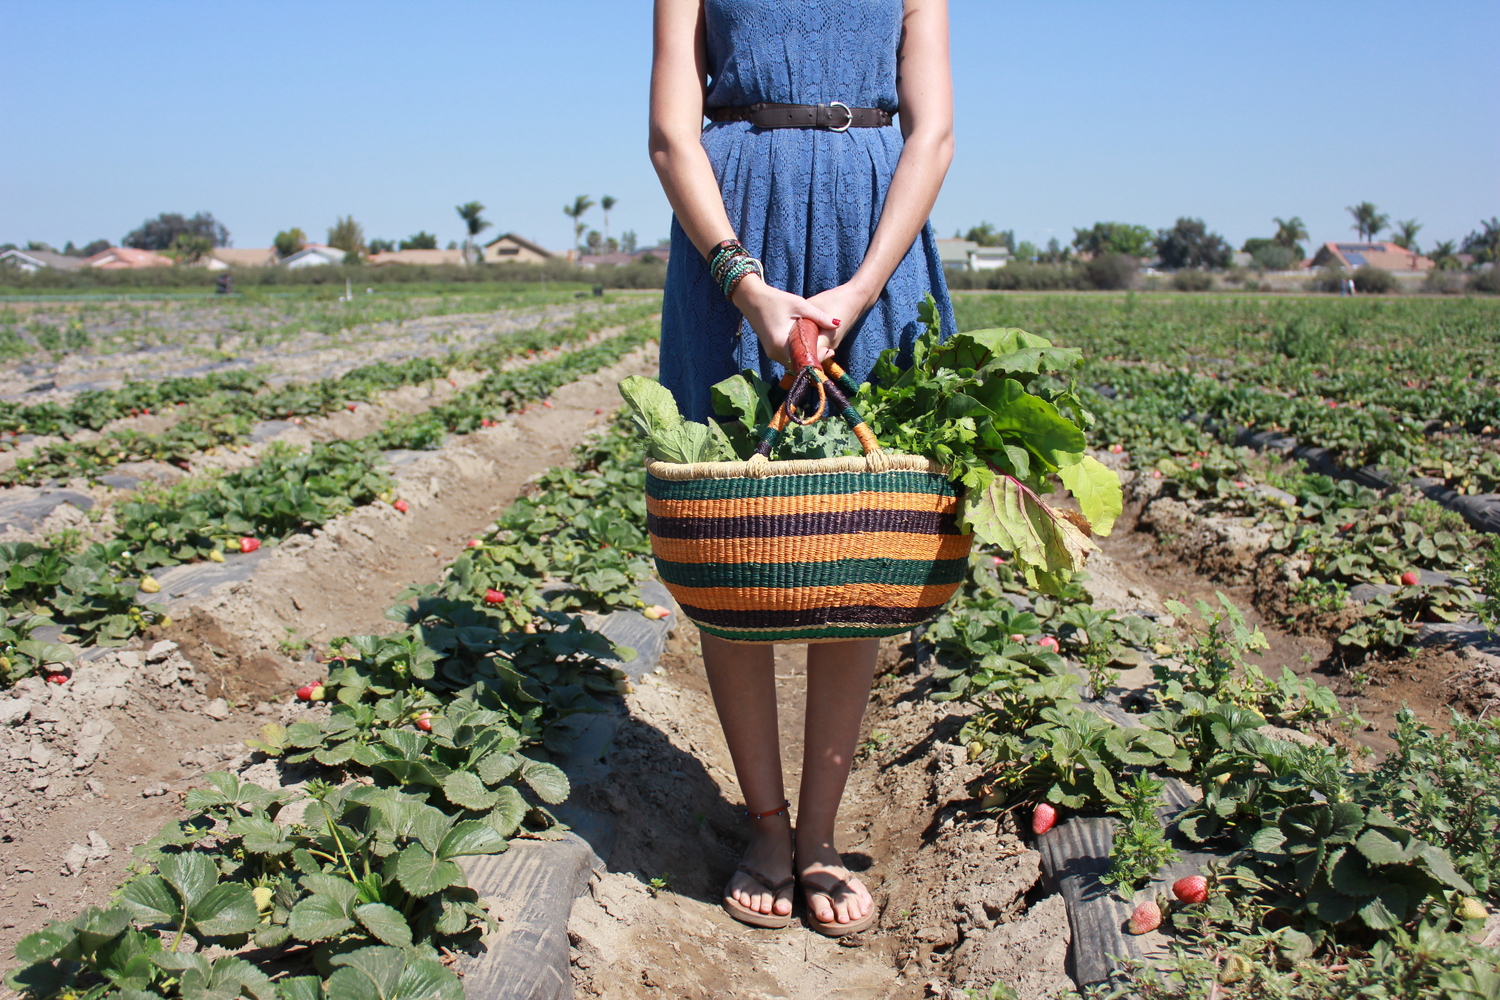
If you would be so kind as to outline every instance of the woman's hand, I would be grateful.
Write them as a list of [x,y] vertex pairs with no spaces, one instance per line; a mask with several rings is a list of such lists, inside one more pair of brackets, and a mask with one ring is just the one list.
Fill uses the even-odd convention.
[[742,279],[734,291],[732,301],[741,311],[757,334],[768,357],[786,366],[791,367],[789,343],[792,328],[798,318],[806,318],[817,324],[821,333],[819,343],[823,350],[818,360],[832,356],[833,336],[842,322],[813,301],[772,287],[757,275],[752,274]]
[[828,338],[829,355],[838,347],[846,333],[853,328],[878,298],[878,292],[872,296],[853,282],[847,282],[811,296],[805,301],[830,315],[835,325]]

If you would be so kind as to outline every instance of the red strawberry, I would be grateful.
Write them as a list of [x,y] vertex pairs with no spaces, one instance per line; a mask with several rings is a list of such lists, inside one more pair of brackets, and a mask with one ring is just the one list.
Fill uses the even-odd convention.
[[1195,470],[1199,469],[1202,464],[1198,461],[1193,461],[1190,465],[1190,469]]
[[548,399],[542,399],[542,406],[549,409],[553,408],[553,403]]
[[1172,890],[1177,899],[1185,903],[1194,904],[1205,902],[1207,896],[1207,888],[1206,879],[1198,874],[1178,879],[1173,883]]
[[457,387],[457,383],[455,379],[449,377],[448,381],[451,387]]
[[993,556],[992,558],[994,566],[1004,565],[1006,561],[1003,557],[997,556]]
[[403,499],[397,499],[391,505],[398,511],[404,513],[409,510],[409,503]]
[[1330,399],[1329,404],[1329,408],[1337,408],[1337,401],[1331,400]]
[[505,595],[500,591],[493,588],[488,588],[485,593],[484,599],[487,604],[494,605],[498,605],[504,603],[505,599]]
[[1045,833],[1055,825],[1057,817],[1056,807],[1049,803],[1044,802],[1037,805],[1034,809],[1032,819],[1032,827],[1033,833],[1039,835]]
[[345,405],[350,412],[355,412],[357,408],[357,404],[353,402],[349,402]]
[[300,700],[314,702],[322,701],[325,697],[325,688],[322,682],[313,682],[298,689],[295,696]]
[[1111,444],[1108,451],[1113,454],[1121,454],[1125,450],[1123,444]]
[[1138,905],[1135,909],[1127,923],[1127,931],[1134,935],[1138,935],[1147,933],[1158,928],[1162,921],[1162,914],[1159,906],[1153,899]]
[[1401,574],[1400,579],[1401,584],[1405,586],[1417,586],[1420,582],[1420,575],[1414,571],[1409,570]]
[[431,718],[433,714],[429,711],[422,711],[414,722],[415,726],[420,730],[430,732],[432,728]]
[[1059,652],[1060,648],[1060,644],[1056,638],[1052,636],[1042,636],[1037,641],[1040,646],[1049,651],[1055,653]]
[[240,539],[240,551],[245,554],[256,552],[261,545],[259,540],[253,537],[245,536]]
[[600,415],[604,413],[604,407],[599,407],[595,410],[596,415]]
[[69,677],[66,673],[60,672],[46,673],[45,678],[46,682],[55,685],[61,685],[67,683]]
[[1351,531],[1355,526],[1353,522],[1347,522],[1340,526],[1340,531],[1345,532]]
[[488,428],[492,425],[492,421],[488,418],[482,418],[480,422],[480,426],[484,428]]

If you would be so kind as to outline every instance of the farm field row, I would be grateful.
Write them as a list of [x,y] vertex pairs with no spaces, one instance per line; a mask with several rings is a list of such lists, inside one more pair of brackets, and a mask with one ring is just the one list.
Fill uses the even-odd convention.
[[[975,551],[961,595],[916,644],[889,644],[843,822],[855,865],[882,888],[881,921],[857,946],[749,937],[715,910],[717,890],[736,853],[733,778],[695,662],[695,630],[682,623],[663,672],[623,695],[630,720],[604,761],[630,779],[587,799],[621,823],[621,846],[572,927],[576,986],[600,998],[714,994],[743,966],[764,993],[810,998],[853,984],[891,996],[1050,995],[1069,988],[1065,901],[1037,881],[1060,838],[1102,821],[1121,861],[1102,860],[1123,900],[1165,891],[1158,875],[1172,870],[1156,816],[1169,779],[1196,786],[1199,802],[1172,819],[1178,832],[1220,862],[1207,881],[1208,902],[1164,905],[1168,930],[1143,937],[1164,967],[1205,985],[1233,965],[1246,988],[1334,997],[1398,983],[1457,1000],[1493,981],[1494,956],[1461,937],[1470,896],[1495,906],[1500,830],[1500,731],[1462,722],[1439,740],[1440,703],[1405,718],[1384,762],[1366,760],[1361,722],[1288,651],[1299,646],[1279,619],[1219,601],[1193,608],[1168,602],[1240,581],[1213,552],[1249,554],[1250,577],[1276,577],[1308,650],[1357,626],[1338,587],[1384,584],[1426,616],[1463,607],[1459,587],[1386,582],[1398,564],[1470,577],[1488,542],[1427,501],[1400,493],[1385,498],[1224,445],[1161,402],[1147,421],[1118,397],[1089,397],[1099,419],[1091,440],[1129,482],[1133,508],[1087,572],[1051,595],[1028,588],[1007,551]],[[616,699],[607,643],[572,621],[571,612],[637,608],[636,583],[650,572],[638,438],[619,421],[562,467],[547,472],[435,574],[402,576],[411,585],[384,627],[361,617],[307,633],[329,665],[322,692],[332,711],[267,705],[253,788],[237,766],[186,793],[186,809],[141,854],[158,872],[130,882],[118,909],[22,946],[40,977],[76,954],[104,977],[119,976],[122,956],[152,996],[193,975],[289,997],[341,997],[361,981],[399,980],[403,960],[427,995],[461,996],[438,959],[486,926],[452,859],[500,850],[516,832],[543,833],[570,783],[551,764],[566,746],[567,718]],[[316,539],[330,554],[354,537],[342,523],[402,524],[446,495],[403,488],[415,504],[402,514],[382,503],[334,512]],[[253,959],[178,960],[156,952],[154,924]],[[1388,645],[1338,644],[1339,684],[1409,640]],[[565,356],[572,377],[611,362],[604,346],[627,348],[628,332]],[[416,418],[437,458],[454,449],[452,412]],[[545,384],[486,399],[499,417],[552,390]],[[796,749],[798,691],[783,691],[783,739]],[[414,427],[398,416],[373,436],[410,447]],[[1197,564],[1165,532],[1198,530]],[[38,808],[26,839],[48,838],[47,812]],[[1095,877],[1091,897],[1130,913]],[[295,757],[300,791],[275,788]],[[1148,549],[1172,563],[1171,572],[1135,556]],[[606,384],[586,396],[613,410]],[[1059,813],[1049,834],[1043,804]],[[783,655],[777,675],[799,670]]]

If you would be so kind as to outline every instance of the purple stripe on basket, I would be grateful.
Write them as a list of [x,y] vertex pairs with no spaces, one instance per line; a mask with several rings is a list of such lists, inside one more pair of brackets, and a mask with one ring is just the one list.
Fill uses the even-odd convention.
[[739,610],[707,609],[681,604],[683,612],[691,619],[708,625],[729,628],[785,628],[823,625],[831,622],[882,625],[915,624],[931,619],[941,611],[943,604],[929,607],[900,608],[860,605],[825,607],[796,610]]
[[663,538],[697,539],[803,537],[836,534],[854,534],[866,532],[896,532],[916,534],[961,535],[956,515],[926,511],[896,510],[863,510],[848,512],[811,512],[780,515],[668,518],[648,514],[647,526],[650,533]]

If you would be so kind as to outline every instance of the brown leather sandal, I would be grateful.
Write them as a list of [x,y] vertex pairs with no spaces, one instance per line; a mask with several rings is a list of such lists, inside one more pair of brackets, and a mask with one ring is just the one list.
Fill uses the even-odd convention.
[[837,880],[831,885],[826,887],[812,881],[805,872],[798,880],[803,892],[806,904],[808,925],[815,931],[829,937],[843,937],[869,928],[875,921],[877,909],[873,902],[869,912],[862,918],[846,923],[840,923],[836,919],[826,922],[819,920],[808,897],[813,894],[827,895],[831,905],[837,893],[853,893],[847,879],[853,875]]
[[[740,903],[726,892],[723,897],[723,905],[727,912],[737,920],[751,926],[774,929],[787,927],[792,922],[792,914],[763,913],[749,908]],[[742,863],[737,867],[737,871],[750,877],[770,891],[774,897],[797,882],[796,876],[790,876],[775,884],[766,876]]]
[[[726,892],[723,897],[723,905],[727,912],[737,920],[751,926],[774,929],[787,927],[793,919],[790,909],[787,914],[763,913],[748,908],[734,899]],[[790,876],[775,884],[769,878],[741,862],[737,867],[737,872],[745,874],[758,882],[773,894],[773,908],[775,896],[796,883],[796,876]],[[789,814],[790,802],[786,799],[779,807],[761,812],[744,811],[746,818],[758,821],[772,816]]]

